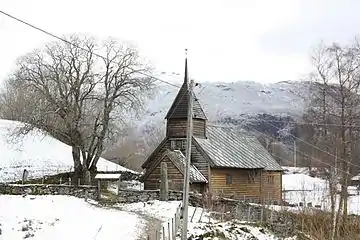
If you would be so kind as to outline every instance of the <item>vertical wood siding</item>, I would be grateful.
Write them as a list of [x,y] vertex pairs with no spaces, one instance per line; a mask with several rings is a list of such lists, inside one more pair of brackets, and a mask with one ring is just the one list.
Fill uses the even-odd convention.
[[262,175],[262,181],[263,197],[264,203],[273,202],[271,203],[276,202],[280,204],[282,200],[282,172],[280,171],[264,171]]

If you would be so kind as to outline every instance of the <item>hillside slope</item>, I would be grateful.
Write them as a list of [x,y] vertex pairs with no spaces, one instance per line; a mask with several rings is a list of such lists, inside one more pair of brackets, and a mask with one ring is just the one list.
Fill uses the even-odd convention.
[[[210,122],[220,122],[228,118],[240,120],[252,118],[265,114],[281,117],[288,116],[295,118],[301,117],[307,100],[310,84],[307,82],[299,82],[291,81],[268,84],[264,84],[246,81],[240,81],[228,83],[220,82],[208,83],[201,83],[195,87],[194,91],[202,106]],[[158,124],[162,122],[176,95],[179,89],[173,86],[163,84],[159,84],[154,98],[148,100],[144,114],[139,126],[143,127],[147,125]],[[176,80],[173,80],[177,85],[181,84],[180,76],[177,76]]]
[[[35,178],[58,173],[71,171],[73,164],[71,147],[57,140],[50,136],[44,136],[34,131],[30,133],[23,138],[15,139],[11,136],[12,132],[22,123],[5,120],[0,120],[0,151],[1,155],[0,162],[0,182],[4,182],[18,180],[22,179],[22,174],[25,169],[29,171],[29,178]],[[104,159],[100,159],[97,166],[99,170],[112,170],[123,171],[128,170],[119,165],[111,162]]]

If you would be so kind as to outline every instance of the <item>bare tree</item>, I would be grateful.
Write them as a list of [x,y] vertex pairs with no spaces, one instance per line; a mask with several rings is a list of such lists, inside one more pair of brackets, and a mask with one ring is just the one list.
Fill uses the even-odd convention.
[[139,132],[138,126],[135,126],[132,128],[127,129],[127,133],[122,137],[118,140],[115,146],[104,153],[105,156],[113,161],[120,162],[127,167],[137,171],[142,171],[141,164],[147,159],[154,150],[161,142],[165,137],[165,130],[163,126],[154,124],[154,126],[148,126],[148,129]]
[[[357,43],[346,46],[342,46],[335,44],[328,46],[321,45],[317,50],[312,59],[315,70],[312,76],[315,83],[316,90],[312,91],[312,96],[311,103],[306,114],[306,118],[309,122],[316,123],[312,126],[314,134],[312,143],[317,145],[316,153],[329,167],[328,169],[331,194],[334,194],[334,184],[338,178],[334,173],[338,172],[340,175],[341,192],[338,211],[335,215],[335,199],[332,198],[332,213],[335,220],[332,238],[339,234],[340,218],[343,216],[342,220],[345,225],[347,213],[347,206],[348,194],[347,190],[349,179],[349,167],[352,162],[353,151],[358,137],[358,131],[353,127],[359,120],[359,114],[358,107],[360,99],[358,93],[360,81],[360,57],[359,44]],[[334,158],[336,158],[339,154],[338,164],[335,164]],[[333,149],[340,149],[334,153]],[[334,171],[338,168],[340,171]]]
[[34,128],[38,128],[52,135],[72,147],[72,153],[76,175],[86,181],[90,173],[96,171],[96,166],[99,159],[104,150],[104,144],[114,135],[113,126],[118,126],[117,122],[125,121],[128,114],[140,111],[145,96],[150,93],[153,86],[153,80],[149,77],[150,67],[141,60],[136,49],[119,43],[112,39],[99,43],[92,38],[73,35],[66,40],[69,42],[53,42],[48,44],[42,49],[38,49],[19,59],[18,66],[13,78],[8,79],[7,85],[12,87],[6,90],[3,96],[4,100],[11,98],[11,91],[17,92],[18,101],[22,101],[21,95],[23,88],[35,98],[25,100],[31,104],[32,108],[20,116],[11,116],[15,120],[20,120],[28,124],[20,130],[22,134],[26,134]]

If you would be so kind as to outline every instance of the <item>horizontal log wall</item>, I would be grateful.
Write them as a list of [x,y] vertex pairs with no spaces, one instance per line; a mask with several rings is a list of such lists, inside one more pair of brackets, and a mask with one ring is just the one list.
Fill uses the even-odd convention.
[[[166,135],[169,137],[186,137],[187,129],[187,119],[169,119],[167,122],[167,128]],[[205,136],[205,120],[199,119],[193,119],[193,136],[195,137],[199,137],[204,138]]]
[[[183,175],[177,168],[170,160],[166,155],[161,162],[166,162],[167,166],[169,185],[169,189],[174,190],[179,190],[179,191],[183,189],[183,179],[184,179]],[[144,188],[147,190],[152,190],[159,189],[160,185],[160,173],[161,163],[159,163],[144,181]]]
[[263,193],[263,197],[264,203],[273,203],[275,202],[279,204],[282,202],[282,172],[280,171],[263,171],[262,178],[263,187],[262,185]]
[[[260,201],[261,197],[261,175],[259,170],[256,174],[252,170],[240,169],[222,169],[212,168],[211,171],[211,185],[210,183],[212,193],[217,195],[222,194],[226,197],[238,199],[245,199],[256,202]],[[232,184],[227,184],[227,175],[231,176],[232,180]],[[248,180],[252,175],[253,181]]]

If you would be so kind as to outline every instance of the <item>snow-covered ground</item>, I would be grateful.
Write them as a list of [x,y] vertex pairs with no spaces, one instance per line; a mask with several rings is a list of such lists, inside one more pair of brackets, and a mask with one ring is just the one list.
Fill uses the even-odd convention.
[[[309,171],[305,168],[290,168],[288,166],[282,180],[283,184],[282,186],[284,191],[283,195],[283,199],[287,202],[291,204],[299,204],[301,201],[305,206],[310,202],[314,208],[315,204],[321,206],[321,209],[327,210],[330,209],[330,204],[329,187],[327,181],[323,179],[309,176]],[[354,187],[351,186],[347,189],[350,195],[348,201],[349,209],[349,213],[360,214],[360,198],[359,191]],[[340,198],[337,196],[337,200]]]
[[[71,147],[63,143],[48,135],[44,136],[38,132],[34,131],[25,136],[15,140],[12,136],[14,130],[22,123],[5,120],[0,120],[0,151],[1,155],[0,164],[0,182],[5,182],[17,180],[21,180],[24,169],[26,169],[29,173],[29,178],[39,178],[48,175],[71,171],[73,164]],[[132,171],[119,165],[104,159],[100,159],[97,165],[99,171]]]
[[28,196],[24,197],[20,196],[4,195],[0,195],[0,230],[1,228],[0,240],[19,240],[24,238],[42,240],[55,239],[64,240],[94,239],[101,240],[118,239],[135,240],[142,236],[145,224],[144,220],[136,214],[121,211],[113,209],[106,209],[95,206],[86,202],[82,199],[68,196]]
[[[205,237],[204,239],[219,239],[213,236],[217,234],[227,237],[226,239],[231,239],[248,240],[252,239],[265,240],[272,240],[279,239],[266,229],[250,225],[243,222],[233,221],[221,222],[210,217],[208,212],[201,208],[189,207],[188,237],[192,236],[196,237],[207,233],[209,237]],[[170,201],[166,202],[158,201],[151,201],[147,202],[143,202],[118,205],[123,209],[127,211],[131,211],[144,214],[161,220],[165,231],[165,236],[168,236],[168,226],[171,226],[172,219],[177,211],[181,202],[179,201]],[[180,239],[180,229],[177,239]]]

